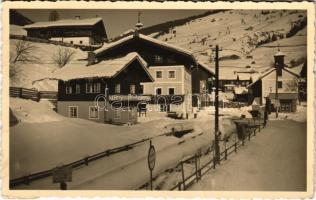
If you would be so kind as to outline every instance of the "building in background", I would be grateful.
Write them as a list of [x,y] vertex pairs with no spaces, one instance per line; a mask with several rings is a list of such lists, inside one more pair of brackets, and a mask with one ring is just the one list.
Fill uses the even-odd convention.
[[192,52],[187,50],[147,36],[140,34],[136,31],[133,35],[129,35],[111,43],[105,45],[101,48],[90,53],[88,59],[89,64],[93,64],[125,55],[131,52],[137,52],[140,56],[148,65],[148,69],[151,75],[154,79],[154,82],[147,83],[143,83],[143,95],[152,95],[154,98],[149,106],[153,106],[152,110],[168,111],[181,111],[183,114],[192,113],[192,106],[197,106],[202,97],[206,89],[210,89],[210,85],[208,79],[215,75],[208,67],[197,61]]
[[89,18],[81,19],[80,16],[76,16],[75,19],[66,19],[54,21],[37,22],[30,24],[24,26],[24,28],[27,32],[27,36],[32,37],[64,42],[67,43],[81,45],[96,45],[101,44],[107,40],[107,36],[105,27],[102,18]]
[[255,81],[249,85],[247,87],[249,91],[249,103],[253,103],[254,99],[259,99],[261,105],[266,103],[266,97],[270,99],[273,105],[274,109],[278,103],[279,111],[284,112],[296,112],[296,108],[298,100],[298,81],[299,75],[294,72],[289,68],[285,67],[284,62],[284,56],[286,55],[279,51],[275,54],[275,67],[268,70],[261,75],[258,80]]

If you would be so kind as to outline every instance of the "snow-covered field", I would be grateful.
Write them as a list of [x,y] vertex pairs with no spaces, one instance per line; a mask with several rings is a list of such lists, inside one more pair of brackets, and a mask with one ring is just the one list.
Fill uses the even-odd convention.
[[[151,137],[170,132],[172,127],[176,126],[180,123],[194,127],[194,132],[179,138],[172,136],[164,136],[153,139],[153,143],[156,145],[157,151],[165,152],[159,155],[166,155],[161,158],[161,167],[157,167],[157,170],[163,170],[170,165],[175,164],[184,157],[195,153],[197,149],[204,146],[208,146],[212,143],[213,117],[211,109],[200,112],[197,119],[187,120],[179,120],[171,119],[161,115],[157,115],[151,120],[142,120],[140,117],[140,123],[133,126],[118,126],[107,124],[96,123],[87,120],[66,118],[61,116],[53,111],[47,101],[36,102],[29,100],[14,98],[10,98],[10,103],[14,115],[19,119],[20,123],[10,128],[10,178],[17,178],[28,174],[50,169],[62,163],[66,164],[85,157],[91,155],[101,152],[105,150],[121,146]],[[137,157],[142,160],[146,160],[147,148],[148,144],[143,144],[136,148],[118,156],[111,157],[109,162],[107,157],[104,162],[111,165],[113,170],[130,162],[134,162]],[[222,133],[228,135],[235,132],[234,124],[228,119],[220,119],[221,124],[220,129]],[[138,186],[131,182],[127,187],[133,187]],[[170,155],[169,159],[163,160],[167,155]],[[189,141],[182,144],[185,139]],[[134,159],[130,160],[132,154]],[[204,135],[197,135],[201,133]]]
[[[196,153],[199,149],[206,150],[211,146],[213,141],[214,117],[214,108],[210,107],[199,111],[197,119],[185,120],[178,120],[167,118],[163,113],[150,113],[147,118],[141,117],[138,124],[131,126],[119,126],[97,123],[81,119],[72,119],[61,116],[53,111],[48,101],[42,101],[38,102],[15,98],[10,98],[11,109],[16,117],[20,120],[19,124],[10,128],[10,179],[45,170],[51,169],[61,164],[66,164],[103,151],[128,144],[148,138],[153,137],[152,141],[156,148],[157,155],[156,166],[154,171],[155,183],[155,188],[164,189],[169,189],[179,181],[180,173],[171,173],[164,171],[174,167],[181,160]],[[93,162],[86,166],[73,171],[73,182],[67,186],[71,189],[137,189],[148,181],[147,154],[149,143],[144,142],[127,151],[118,153]],[[223,137],[231,135],[236,132],[235,125],[229,118],[245,115],[249,119],[251,116],[248,111],[251,107],[244,107],[239,109],[229,108],[220,109],[220,114],[224,116],[220,118],[220,129]],[[23,189],[57,189],[58,185],[51,183],[51,177],[32,182],[28,185],[21,185],[16,188]],[[174,136],[157,136],[171,131],[171,128],[183,123],[193,127],[194,131],[179,138]],[[187,165],[185,170],[189,172],[193,170]],[[299,107],[299,113],[307,112]]]

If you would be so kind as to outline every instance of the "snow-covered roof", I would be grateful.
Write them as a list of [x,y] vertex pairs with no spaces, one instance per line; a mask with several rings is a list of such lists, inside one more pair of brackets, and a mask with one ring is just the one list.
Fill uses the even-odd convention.
[[[262,79],[266,76],[270,74],[272,72],[276,70],[276,68],[271,68],[261,73],[261,74],[256,80],[254,79],[251,79],[254,81],[246,87],[248,88],[251,87],[253,84]],[[288,72],[297,77],[299,77],[299,74],[287,67],[283,67],[283,71],[284,70]]]
[[237,94],[247,94],[248,93],[248,89],[245,87],[234,87],[234,93]]
[[89,78],[95,78],[100,77],[111,78],[116,76],[132,62],[136,59],[140,62],[143,68],[153,82],[153,79],[147,69],[147,63],[140,57],[138,53],[134,52],[132,52],[123,57],[107,60],[105,60],[99,63],[92,65],[88,66],[83,63],[79,64],[69,64],[55,72],[53,78],[54,78],[66,81],[74,79]]
[[94,51],[95,54],[97,55],[112,48],[116,46],[124,43],[134,38],[134,37],[138,37],[139,38],[155,44],[166,47],[167,48],[173,49],[184,54],[191,56],[193,56],[193,53],[190,51],[180,47],[164,42],[160,40],[155,39],[151,37],[143,35],[144,34],[137,34],[139,35],[131,34],[133,35],[129,35],[121,39],[111,43],[105,44],[104,45],[104,46]]
[[237,74],[240,81],[241,79],[242,81],[247,80],[251,80],[249,79],[253,76],[252,75],[251,73],[239,73]]
[[98,17],[97,18],[93,18],[77,19],[66,19],[54,21],[38,22],[32,23],[34,24],[25,25],[24,27],[25,29],[38,28],[58,27],[63,26],[90,26],[94,25],[100,21],[104,20],[103,19]]
[[212,74],[215,75],[215,73],[209,66],[204,63],[200,61],[197,61],[198,65],[199,65],[205,69]]

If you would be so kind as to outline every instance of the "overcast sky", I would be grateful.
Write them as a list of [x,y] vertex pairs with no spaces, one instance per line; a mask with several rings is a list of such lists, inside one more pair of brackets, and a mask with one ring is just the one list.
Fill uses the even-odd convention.
[[[90,10],[68,9],[66,10],[57,10],[59,14],[60,19],[65,19],[74,18],[75,16],[79,16],[82,18],[90,18],[98,16],[103,18],[107,33],[109,38],[120,34],[134,27],[137,22],[138,10]],[[179,19],[199,14],[207,11],[205,10],[140,10],[142,14],[141,15],[141,21],[145,27],[176,19]],[[27,17],[31,20],[36,22],[39,21],[48,21],[48,17],[51,10],[43,9],[25,9],[23,10],[17,10],[22,14]]]

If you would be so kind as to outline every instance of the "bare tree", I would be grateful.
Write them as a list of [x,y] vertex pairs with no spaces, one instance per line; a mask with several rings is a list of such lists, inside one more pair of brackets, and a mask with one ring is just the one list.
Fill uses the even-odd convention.
[[14,51],[11,51],[10,54],[10,69],[9,74],[11,79],[12,78],[16,76],[20,70],[19,70],[21,62],[22,63],[39,63],[40,61],[40,59],[36,56],[34,54],[34,50],[38,48],[31,43],[23,40],[18,40],[14,45]]
[[52,56],[52,59],[55,64],[60,68],[64,67],[65,65],[71,61],[75,53],[75,51],[69,48],[58,48],[57,52]]
[[34,54],[34,50],[38,48],[31,43],[23,40],[19,40],[19,41],[15,43],[15,50],[10,56],[10,63],[37,63],[41,60],[36,56]]

